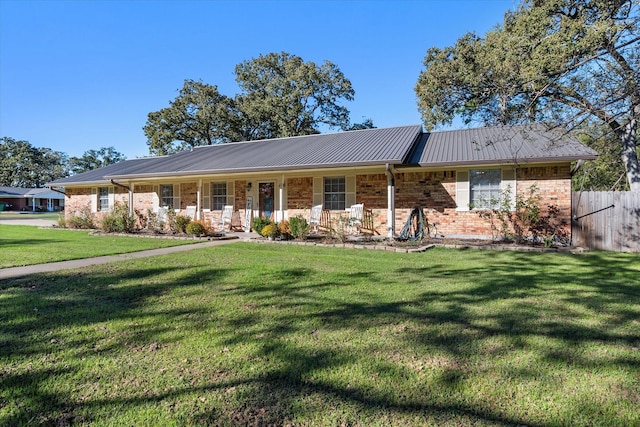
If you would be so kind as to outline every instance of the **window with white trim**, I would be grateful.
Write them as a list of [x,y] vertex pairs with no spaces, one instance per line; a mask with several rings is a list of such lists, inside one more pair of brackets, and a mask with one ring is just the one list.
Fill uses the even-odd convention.
[[499,207],[501,199],[501,169],[476,169],[469,171],[469,193],[470,207],[474,209],[495,209]]
[[222,210],[227,203],[227,182],[212,182],[211,185],[211,198],[212,210]]
[[174,189],[173,185],[169,184],[170,185],[160,185],[160,207],[166,207],[170,209],[174,209]]
[[333,210],[345,210],[346,206],[346,190],[345,177],[324,177],[324,209]]
[[109,188],[107,187],[99,187],[98,190],[98,210],[101,211],[109,211]]

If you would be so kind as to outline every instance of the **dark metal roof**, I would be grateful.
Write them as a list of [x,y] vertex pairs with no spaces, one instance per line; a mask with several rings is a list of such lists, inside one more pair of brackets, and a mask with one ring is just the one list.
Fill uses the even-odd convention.
[[478,128],[428,133],[423,133],[408,163],[424,166],[454,166],[490,164],[517,164],[550,161],[572,161],[581,159],[588,160],[597,158],[597,152],[587,147],[560,129],[549,129],[542,124],[524,125]]
[[422,133],[421,125],[344,132],[205,146],[167,156],[128,160],[99,169],[54,181],[46,186],[95,185],[115,180],[140,179],[155,177],[162,177],[287,170],[333,168],[339,167],[381,165],[459,166],[477,164],[495,164],[549,161],[567,161],[596,158],[597,153],[565,134],[548,130],[541,126],[520,126],[484,128],[428,133]]
[[83,185],[98,184],[102,184],[109,181],[106,176],[116,174],[135,173],[138,169],[157,162],[161,162],[169,156],[163,157],[151,157],[128,160],[106,166],[101,168],[75,175],[59,179],[45,185],[48,186],[63,186],[72,184],[75,185],[79,184]]
[[127,179],[166,176],[178,176],[240,172],[248,172],[375,165],[386,164],[402,164],[421,133],[421,125],[363,130],[234,143],[197,147],[192,150],[180,152],[169,156],[125,161],[96,170],[52,182],[47,185],[60,186],[72,184],[89,184],[108,181],[110,179]]

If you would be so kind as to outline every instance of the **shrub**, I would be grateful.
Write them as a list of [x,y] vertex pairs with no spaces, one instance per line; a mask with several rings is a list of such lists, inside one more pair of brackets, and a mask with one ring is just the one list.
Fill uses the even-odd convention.
[[300,240],[306,238],[309,232],[309,225],[304,217],[299,215],[294,217],[290,218],[289,223],[290,232],[294,239],[298,239]]
[[292,235],[291,232],[290,226],[290,222],[286,220],[284,220],[277,224],[277,225],[279,232],[280,235],[285,239],[290,239]]
[[62,213],[58,215],[57,224],[60,228],[65,228],[67,227],[66,220],[64,213]]
[[274,238],[278,236],[279,234],[279,230],[276,224],[271,223],[266,225],[265,225],[261,230],[260,234],[265,237],[269,237]]
[[173,208],[167,210],[166,217],[166,225],[168,226],[171,233],[176,233],[177,230],[176,223],[177,214]]
[[129,208],[127,203],[116,202],[112,211],[103,216],[101,223],[102,230],[109,233],[117,232],[122,233],[130,233],[134,231],[135,227],[135,216],[129,213]]
[[89,208],[85,207],[79,211],[74,212],[66,221],[66,225],[70,228],[79,229],[96,229],[93,216]]
[[507,188],[502,194],[498,209],[480,211],[480,216],[491,223],[492,233],[498,230],[497,221],[500,232],[505,240],[515,240],[518,244],[530,241],[534,243],[543,243],[547,246],[551,245],[554,239],[566,237],[567,233],[562,224],[558,222],[559,209],[554,205],[549,205],[544,216],[540,205],[541,199],[537,186],[534,184],[529,187],[528,193],[516,194],[515,207],[513,213],[508,201],[511,197],[511,189]]
[[146,224],[148,230],[156,233],[160,233],[164,231],[165,226],[165,222],[160,219],[157,213],[147,209],[147,217]]
[[269,224],[270,224],[274,223],[270,220],[262,217],[254,217],[252,221],[252,227],[255,233],[261,234],[263,227]]
[[143,229],[147,228],[147,223],[148,219],[140,210],[136,209],[134,209],[134,215],[136,219],[136,225],[139,229]]
[[177,215],[175,219],[176,229],[179,233],[186,233],[187,225],[191,222],[191,218],[187,216],[181,215]]
[[192,221],[187,224],[186,228],[186,232],[189,234],[196,236],[200,236],[205,234],[205,225],[200,222],[196,221]]

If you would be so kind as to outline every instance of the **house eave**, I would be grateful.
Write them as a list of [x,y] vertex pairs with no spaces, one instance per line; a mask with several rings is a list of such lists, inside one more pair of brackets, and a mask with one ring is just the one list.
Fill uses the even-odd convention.
[[459,167],[481,166],[498,165],[517,165],[548,163],[564,163],[582,160],[593,160],[597,158],[597,156],[592,156],[575,156],[553,157],[522,158],[516,159],[492,159],[469,161],[434,162],[425,162],[414,165],[426,168]]
[[327,164],[310,164],[290,166],[257,167],[255,168],[232,168],[209,170],[181,171],[118,175],[114,175],[104,176],[108,180],[112,179],[123,180],[131,180],[167,178],[200,176],[234,174],[253,174],[265,172],[275,173],[284,172],[297,172],[313,170],[319,171],[346,168],[356,169],[361,168],[379,166],[384,168],[386,164],[399,165],[403,162],[398,159],[385,159],[383,160],[361,162],[346,162]]

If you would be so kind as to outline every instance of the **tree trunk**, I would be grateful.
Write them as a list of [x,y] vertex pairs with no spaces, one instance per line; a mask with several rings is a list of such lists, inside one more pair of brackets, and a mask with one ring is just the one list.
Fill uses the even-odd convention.
[[[640,164],[638,159],[636,147],[637,129],[637,121],[634,116],[623,129],[620,129],[619,135],[621,139],[621,158],[625,166],[627,178],[631,191],[640,192]],[[640,106],[636,106],[635,110],[640,110]]]

